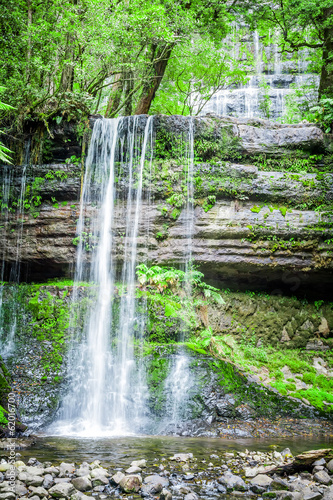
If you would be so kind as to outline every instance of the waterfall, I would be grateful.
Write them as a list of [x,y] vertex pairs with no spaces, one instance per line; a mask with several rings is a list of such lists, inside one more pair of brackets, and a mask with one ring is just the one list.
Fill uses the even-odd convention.
[[[14,233],[16,238],[15,251],[15,259],[10,269],[9,276],[9,281],[13,283],[8,290],[8,296],[6,299],[8,306],[8,316],[5,321],[3,305],[5,288],[4,282],[5,276],[6,246],[8,245],[3,245],[3,251],[1,267],[0,304],[0,326],[1,354],[5,360],[13,354],[15,347],[15,339],[19,304],[17,299],[18,287],[21,277],[21,252],[23,235],[24,217],[24,204],[26,189],[27,169],[30,163],[30,150],[31,142],[29,138],[24,145],[24,155],[17,201],[15,217],[16,219],[16,228]],[[8,217],[11,191],[15,192],[13,171],[13,167],[3,166],[3,173],[2,195],[1,212],[1,219],[4,230],[4,237],[7,241],[8,232],[10,228]]]
[[[281,55],[278,43],[278,33],[269,36],[272,43],[265,47],[260,40],[258,32],[254,32],[248,36],[241,31],[233,31],[232,38],[229,37],[229,52],[233,54],[233,59],[237,58],[239,53],[236,49],[245,45],[252,54],[247,60],[241,59],[237,62],[242,67],[249,68],[248,75],[248,82],[218,91],[204,106],[199,114],[213,113],[224,116],[234,116],[240,118],[268,118],[264,106],[259,106],[264,99],[269,99],[270,103],[269,118],[275,120],[283,121],[286,117],[288,101],[293,105],[306,103],[309,99],[316,103],[319,80],[319,74],[310,73],[309,64],[309,48],[299,50],[297,60],[293,60],[292,55]],[[300,90],[304,85],[306,95],[299,97],[295,91]],[[289,114],[294,117],[295,113],[293,109]],[[265,96],[262,95],[265,88]],[[313,88],[307,87],[311,84]]]
[[[56,433],[92,436],[104,435],[122,435],[137,432],[143,424],[145,416],[145,396],[147,392],[141,370],[134,356],[134,341],[139,341],[143,331],[142,320],[137,313],[135,297],[135,272],[139,231],[142,219],[143,175],[147,158],[150,167],[152,159],[153,118],[149,117],[142,128],[143,117],[134,117],[96,120],[87,157],[85,178],[81,198],[80,215],[77,229],[79,240],[76,269],[76,283],[88,278],[95,286],[95,297],[86,317],[82,338],[75,341],[71,355],[71,386],[60,413],[59,419],[51,429]],[[122,261],[120,272],[118,251],[122,248]],[[121,221],[125,226],[123,231],[118,227]],[[90,217],[89,233],[86,228]],[[122,243],[118,242],[120,230]]]
[[[165,427],[170,431],[177,431],[183,422],[186,420],[190,390],[194,382],[191,376],[189,367],[190,361],[185,349],[181,348],[170,360],[170,372],[164,383],[164,388],[166,396],[166,417],[167,421],[163,423],[162,427],[165,432]],[[192,262],[192,243],[194,227],[194,185],[193,181],[194,175],[194,121],[193,117],[189,117],[187,139],[185,143],[185,162],[186,166],[185,175],[186,197],[185,208],[180,218],[183,224],[185,237],[184,254],[185,287],[187,296],[192,300],[192,288],[191,284]],[[185,342],[187,330],[183,330],[179,336],[178,342]]]

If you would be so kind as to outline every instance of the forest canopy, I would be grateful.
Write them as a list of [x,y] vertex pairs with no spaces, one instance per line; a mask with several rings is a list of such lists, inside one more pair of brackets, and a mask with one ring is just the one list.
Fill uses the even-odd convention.
[[333,84],[333,11],[332,0],[292,0],[267,2],[238,0],[152,0],[148,2],[140,0],[7,0],[0,13],[1,28],[0,83],[4,88],[0,99],[12,107],[0,110],[1,123],[7,130],[21,130],[26,121],[38,121],[47,124],[50,120],[79,119],[92,113],[101,112],[107,117],[145,113],[194,114],[199,112],[207,100],[219,90],[246,83],[254,56],[247,53],[245,60],[231,50],[233,28],[238,24],[238,32],[257,29],[263,41],[273,32],[279,32],[277,40],[281,52],[296,52],[303,47],[311,47],[320,73],[320,97],[327,100],[332,108]]

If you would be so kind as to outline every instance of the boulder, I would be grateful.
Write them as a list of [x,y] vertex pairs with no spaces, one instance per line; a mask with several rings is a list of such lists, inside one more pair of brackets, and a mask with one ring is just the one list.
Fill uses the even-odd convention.
[[49,495],[50,495],[55,498],[68,498],[73,494],[75,493],[75,489],[73,485],[70,483],[58,483],[51,487],[48,491]]
[[92,489],[92,484],[88,476],[82,476],[72,479],[72,483],[76,490],[83,492],[87,491],[91,489]]
[[119,471],[114,475],[113,475],[111,479],[113,483],[117,484],[118,485],[121,481],[124,477],[125,479],[125,474]]
[[193,459],[193,454],[191,453],[179,453],[177,454],[176,454],[171,457],[170,456],[170,460],[180,462],[185,462],[189,461]]
[[328,473],[323,470],[319,470],[321,471],[316,472],[313,477],[315,481],[325,485],[328,485],[332,483],[332,479],[328,474]]
[[142,480],[140,476],[138,475],[128,475],[123,477],[119,483],[120,488],[126,493],[137,492],[140,490],[142,484]]
[[146,460],[144,459],[139,459],[141,460],[136,460],[131,462],[131,467],[136,467],[145,468],[146,466]]
[[324,492],[322,500],[333,500],[333,485],[332,485],[328,487]]
[[160,500],[172,500],[172,496],[171,492],[164,488],[163,488],[160,494]]
[[226,490],[231,490],[246,491],[248,488],[246,484],[242,478],[238,476],[233,474],[229,471],[226,471],[219,479],[218,477],[218,482],[223,485],[228,489]]
[[160,475],[149,475],[151,476],[147,476],[144,480],[144,483],[142,487],[142,492],[147,495],[151,495],[153,496],[161,492],[163,488],[168,486],[169,482],[167,478],[159,476]]

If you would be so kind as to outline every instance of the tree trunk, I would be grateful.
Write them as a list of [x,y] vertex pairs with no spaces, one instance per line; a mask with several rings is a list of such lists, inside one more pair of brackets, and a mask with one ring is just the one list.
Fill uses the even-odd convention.
[[133,105],[132,103],[133,99],[133,94],[132,92],[134,88],[134,76],[132,71],[129,71],[126,75],[126,85],[125,98],[126,102],[124,112],[125,116],[129,116],[132,115],[132,111]]
[[[329,27],[324,29],[323,61],[319,87],[319,98],[325,95],[328,97],[333,97],[333,27]],[[325,19],[329,18],[333,13],[333,8],[328,8],[330,9],[325,9]]]
[[73,91],[74,73],[74,69],[72,64],[74,56],[73,43],[72,37],[68,34],[67,40],[67,44],[65,54],[65,61],[62,71],[60,87],[63,91]]
[[153,62],[152,75],[144,86],[141,96],[136,108],[135,113],[136,115],[143,114],[148,114],[151,104],[159,87],[165,73],[166,68],[172,52],[173,45],[169,45],[163,47],[158,51],[157,56]]
[[118,109],[120,102],[123,90],[123,80],[122,75],[123,74],[119,73],[115,75],[115,80],[112,86],[111,93],[108,100],[107,108],[105,113],[105,117],[109,117]]
[[328,461],[333,458],[333,449],[321,449],[319,450],[314,450],[308,451],[296,456],[293,461],[285,465],[275,467],[271,470],[264,472],[267,474],[277,473],[280,474],[292,474],[307,470],[307,471],[311,470],[315,461],[324,458]]

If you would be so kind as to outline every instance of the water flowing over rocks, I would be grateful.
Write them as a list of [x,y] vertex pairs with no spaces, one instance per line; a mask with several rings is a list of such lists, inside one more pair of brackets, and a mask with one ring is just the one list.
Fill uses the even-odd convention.
[[[331,173],[318,180],[315,174],[302,173],[295,175],[284,172],[264,172],[250,164],[256,155],[283,159],[296,150],[314,154],[327,152],[327,144],[323,132],[313,124],[283,125],[259,119],[244,120],[229,117],[208,116],[194,118],[194,143],[207,145],[207,164],[194,165],[194,176],[198,175],[202,180],[199,198],[212,192],[211,176],[215,177],[216,204],[207,211],[196,205],[192,239],[192,257],[209,277],[216,276],[225,283],[232,281],[239,286],[265,287],[288,289],[289,285],[281,280],[281,276],[292,275],[301,281],[297,291],[323,288],[329,292],[332,269],[332,261],[327,243],[322,242],[318,245],[318,227],[323,223],[318,212],[311,208],[279,209],[291,200],[297,206],[320,199],[328,201],[333,199]],[[38,194],[42,201],[33,215],[24,214],[20,261],[22,273],[36,279],[68,275],[76,254],[76,247],[72,244],[76,237],[76,224],[79,214],[78,198],[81,184],[81,165],[52,163],[48,165],[36,166],[27,173],[27,185],[39,177]],[[147,193],[143,193],[137,257],[139,262],[148,259],[163,265],[184,263],[183,217],[184,213],[174,219],[161,212],[163,181],[156,177],[150,187],[150,200],[148,204]],[[189,119],[178,116],[157,116],[153,118],[154,133],[167,152],[172,146],[168,138],[186,133]],[[0,250],[8,269],[17,257],[15,240],[17,223],[15,215],[10,213],[6,226],[0,228]],[[126,219],[125,204],[119,201],[115,209],[115,245],[118,262],[122,262],[124,250],[121,239]],[[282,245],[272,252],[269,240],[299,239],[304,242],[287,248]],[[243,165],[223,161],[230,152],[250,161]],[[20,166],[13,169],[14,178],[13,193],[17,197],[20,187]],[[170,162],[168,175],[172,179],[183,167],[175,161]],[[137,121],[138,133],[144,130],[147,118],[141,115]],[[165,236],[155,239],[154,235],[159,235],[164,224],[169,227]],[[94,217],[95,209],[87,204],[87,217]],[[148,245],[144,236],[149,225],[151,236]],[[260,236],[263,243],[258,247],[255,240]],[[330,234],[330,224],[326,223],[326,234]],[[214,156],[214,161],[210,163],[209,154]],[[250,227],[257,236],[253,238]]]

